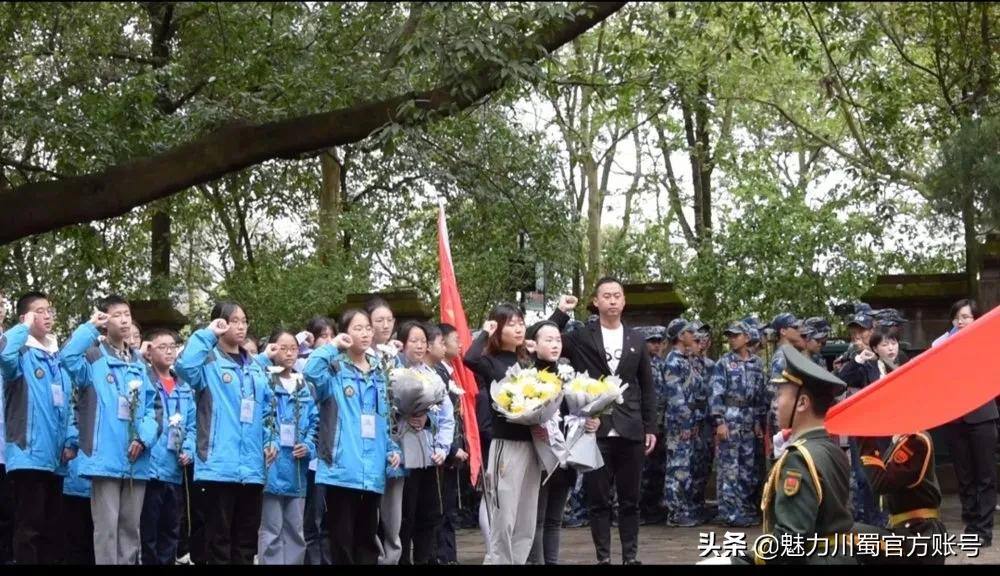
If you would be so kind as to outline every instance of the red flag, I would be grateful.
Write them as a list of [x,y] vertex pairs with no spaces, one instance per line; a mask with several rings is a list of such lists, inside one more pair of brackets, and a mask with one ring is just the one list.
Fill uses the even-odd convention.
[[830,409],[825,419],[826,428],[832,434],[859,436],[887,436],[930,429],[963,416],[1000,395],[1000,380],[997,376],[996,344],[1000,336],[1000,306],[885,377]]
[[[456,328],[463,352],[471,347],[471,335],[463,308],[451,257],[449,238],[443,202],[440,202],[438,232],[439,240],[439,266],[441,287],[440,296],[440,315],[442,323],[450,324]],[[453,362],[454,371],[453,376],[465,392],[461,397],[462,416],[469,457],[471,484],[476,484],[482,463],[478,426],[476,418],[476,397],[478,393],[478,386],[474,374],[465,366],[460,357]]]

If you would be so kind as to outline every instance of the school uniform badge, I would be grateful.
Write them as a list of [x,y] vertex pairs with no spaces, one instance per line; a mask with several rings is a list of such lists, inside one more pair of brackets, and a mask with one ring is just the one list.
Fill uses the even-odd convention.
[[349,398],[353,396],[354,394],[354,390],[352,386],[348,385],[345,389],[344,392],[345,396]]
[[785,496],[790,497],[796,495],[801,486],[801,475],[795,472],[790,471],[784,480],[783,489]]
[[114,379],[113,375],[109,374],[106,378],[106,381],[110,384],[114,384]]
[[35,378],[40,379],[44,377],[44,370],[40,368],[37,368],[35,372]]
[[231,383],[233,379],[231,374],[227,373],[224,373],[222,377],[223,382],[227,384]]

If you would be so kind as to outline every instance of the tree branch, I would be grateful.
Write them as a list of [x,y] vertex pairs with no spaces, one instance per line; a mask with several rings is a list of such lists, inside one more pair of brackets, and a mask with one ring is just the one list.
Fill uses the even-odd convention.
[[672,210],[677,215],[684,237],[690,248],[695,249],[697,245],[696,239],[692,230],[684,214],[680,196],[680,188],[677,182],[670,157],[672,150],[661,126],[655,124],[655,129],[657,133],[660,148],[663,155],[666,168],[667,181],[661,181],[667,190],[669,202]]
[[59,179],[65,179],[67,176],[46,168],[22,162],[4,157],[0,157],[0,165],[3,165],[29,172],[40,173],[44,173]]
[[[0,213],[0,244],[63,226],[121,215],[136,207],[171,195],[190,187],[277,157],[357,142],[390,124],[416,124],[452,115],[502,87],[501,65],[494,62],[483,62],[473,66],[455,81],[426,91],[402,94],[382,100],[365,102],[349,107],[262,124],[233,123],[154,156],[111,167],[102,172],[47,182],[27,184],[0,196],[0,204],[21,208]],[[585,3],[584,10],[574,9],[572,15],[554,20],[526,40],[503,48],[509,56],[527,62],[534,62],[581,35],[619,10],[624,2]]]
[[383,57],[380,65],[383,73],[386,73],[398,64],[401,49],[413,36],[419,24],[424,7],[424,2],[411,2],[410,11],[408,16],[399,34]]

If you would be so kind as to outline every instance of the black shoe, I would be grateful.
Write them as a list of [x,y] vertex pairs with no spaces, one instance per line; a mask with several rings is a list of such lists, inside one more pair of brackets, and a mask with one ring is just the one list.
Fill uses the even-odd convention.
[[598,560],[597,565],[611,565],[611,561],[609,557],[608,559],[604,559]]
[[623,562],[623,565],[629,566],[630,565],[642,565],[642,562],[636,559],[630,559]]

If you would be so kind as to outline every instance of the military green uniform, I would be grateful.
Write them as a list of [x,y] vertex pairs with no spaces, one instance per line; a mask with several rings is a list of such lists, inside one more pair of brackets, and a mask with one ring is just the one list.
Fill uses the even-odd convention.
[[[883,455],[876,438],[859,438],[862,466],[874,493],[882,496],[883,507],[890,513],[890,529],[886,530],[860,524],[855,527],[858,533],[903,536],[900,555],[887,555],[885,544],[879,547],[882,553],[876,557],[857,556],[862,564],[944,564],[945,556],[939,546],[938,555],[930,542],[935,534],[946,534],[946,529],[940,518],[941,491],[936,477],[933,441],[925,432],[894,437],[892,442]],[[924,545],[915,544],[914,535],[924,539]]]
[[[845,454],[821,426],[797,432],[783,455],[771,469],[763,490],[761,509],[763,513],[763,534],[772,537],[767,543],[762,536],[747,560],[760,564],[856,564],[851,552],[854,536],[852,532],[853,520],[849,507],[850,497],[849,491],[850,465]],[[790,346],[782,346],[786,359],[786,368],[772,381],[777,384],[793,384],[811,391],[837,396],[846,386],[842,381]],[[766,549],[769,543],[777,544],[770,550]]]

